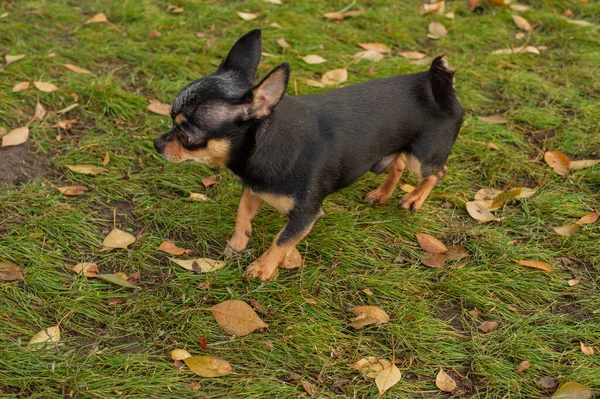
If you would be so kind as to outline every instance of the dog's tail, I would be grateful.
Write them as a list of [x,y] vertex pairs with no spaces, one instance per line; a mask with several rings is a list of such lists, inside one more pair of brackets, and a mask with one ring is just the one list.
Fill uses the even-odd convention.
[[461,117],[464,112],[455,94],[454,87],[454,69],[449,66],[445,56],[437,56],[432,62],[429,72],[429,78],[434,99],[440,108],[457,116]]

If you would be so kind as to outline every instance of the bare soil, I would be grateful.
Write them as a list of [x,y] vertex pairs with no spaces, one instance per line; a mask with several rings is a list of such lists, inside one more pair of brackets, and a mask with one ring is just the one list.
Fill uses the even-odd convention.
[[48,163],[44,162],[44,157],[40,154],[34,154],[28,142],[22,145],[0,148],[0,191],[12,185],[20,185],[39,176],[45,169]]

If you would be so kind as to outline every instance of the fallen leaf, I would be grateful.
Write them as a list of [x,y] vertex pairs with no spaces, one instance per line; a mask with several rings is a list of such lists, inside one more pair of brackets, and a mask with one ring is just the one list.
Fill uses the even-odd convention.
[[580,280],[574,279],[570,279],[572,280],[568,280],[568,285],[572,287],[573,286],[580,284]]
[[11,56],[13,55],[7,55],[5,56],[6,64],[3,66],[5,67],[24,58],[25,56],[25,54],[20,54],[22,55]]
[[360,291],[362,292],[369,296],[373,296],[374,294],[371,289],[367,288]]
[[511,0],[488,0],[492,3],[501,6],[508,7]]
[[205,350],[209,350],[209,349],[206,342],[206,338],[207,337],[203,336],[198,340],[198,344]]
[[315,80],[309,79],[308,79],[304,81],[308,86],[321,88],[326,86],[325,85],[325,84],[321,82]]
[[65,196],[77,196],[82,194],[86,192],[87,188],[83,186],[65,186],[61,187],[54,187]]
[[212,272],[223,268],[227,262],[214,260],[206,258],[200,258],[185,260],[181,260],[172,258],[168,258],[187,270],[195,271],[198,273],[205,273]]
[[343,13],[342,14],[344,18],[349,17],[356,17],[361,15],[365,13],[367,11],[363,10],[350,10]]
[[102,173],[108,172],[108,169],[101,167],[90,165],[65,165],[65,167],[72,171],[76,173],[95,175]]
[[85,24],[96,23],[104,23],[109,21],[104,13],[98,13],[91,18],[86,21]]
[[206,201],[210,199],[205,195],[200,193],[190,193],[190,198],[197,201]]
[[165,242],[161,243],[157,250],[160,251],[173,255],[179,255],[188,254],[192,251],[176,246],[173,242],[169,241],[163,241]]
[[367,60],[371,61],[378,62],[384,59],[384,54],[371,50],[367,50],[356,53],[353,57],[354,59],[363,60]]
[[12,90],[13,92],[17,92],[29,89],[31,86],[30,82],[20,82],[14,86]]
[[155,39],[161,36],[162,35],[161,32],[155,29],[153,30],[152,30],[148,33],[148,37],[151,39]]
[[206,177],[208,178],[204,178],[201,180],[203,185],[207,188],[219,182],[213,177]]
[[192,391],[196,392],[201,388],[201,384],[200,383],[196,381],[193,381],[186,385],[186,386],[192,390]]
[[443,37],[447,35],[448,32],[444,25],[438,22],[431,22],[428,27],[429,32],[430,33],[426,36],[432,39],[438,39]]
[[575,223],[579,225],[595,223],[598,219],[599,217],[598,213],[591,213],[582,217],[576,222]]
[[444,12],[445,8],[445,2],[444,0],[431,4],[427,3],[421,4],[419,12],[423,15],[434,12],[441,14]]
[[595,165],[600,164],[600,160],[580,160],[576,161],[570,161],[569,165],[569,169],[572,170],[578,170],[590,167]]
[[435,383],[437,387],[441,390],[445,392],[451,392],[455,389],[457,385],[454,379],[449,375],[441,368],[437,375]]
[[49,327],[46,329],[42,330],[36,334],[30,339],[29,344],[30,345],[40,344],[45,343],[51,342],[55,343],[60,341],[60,329],[58,325],[57,326]]
[[499,221],[500,219],[491,214],[484,203],[480,201],[470,201],[466,203],[466,208],[471,217],[479,221],[484,222],[495,221]]
[[24,143],[28,140],[29,136],[29,130],[28,126],[25,126],[14,129],[5,135],[1,137],[1,143],[0,147],[16,146]]
[[283,4],[281,0],[263,0],[264,2],[277,5],[281,5]]
[[341,20],[342,20],[346,17],[342,14],[337,12],[330,12],[326,13],[322,16],[328,19]]
[[551,227],[552,230],[561,236],[568,237],[572,235],[580,229],[582,227],[578,224],[569,224],[571,225],[559,226],[555,226]]
[[514,372],[516,373],[520,373],[530,368],[530,362],[529,360],[525,360],[521,362],[520,362],[516,371]]
[[300,381],[303,388],[310,396],[312,396],[314,395],[316,391],[316,387],[312,384],[308,382],[301,380],[303,381]]
[[528,32],[532,30],[533,29],[530,23],[524,18],[518,15],[512,15],[512,18],[515,24],[518,28]]
[[258,18],[258,15],[253,13],[241,12],[237,12],[237,15],[244,20],[249,21]]
[[591,389],[580,384],[575,382],[567,382],[560,386],[552,396],[551,399],[587,399],[593,396],[596,392]]
[[131,234],[121,230],[114,228],[105,238],[103,242],[103,246],[109,248],[116,248],[127,249],[127,247],[135,242],[136,238]]
[[357,306],[350,310],[356,317],[352,319],[349,325],[355,329],[359,329],[368,325],[373,324],[377,326],[386,323],[390,320],[389,315],[385,311],[378,307],[374,306]]
[[407,193],[409,193],[415,190],[416,188],[416,187],[409,184],[402,184],[400,187],[401,190]]
[[209,309],[213,315],[218,325],[222,327],[227,333],[237,336],[245,336],[253,332],[258,329],[266,328],[268,327],[248,304],[240,300],[228,300],[212,307]]
[[72,129],[74,125],[78,123],[78,120],[74,119],[70,120],[61,120],[57,121],[54,127],[65,130],[70,130]]
[[454,18],[455,20],[455,16],[454,12],[449,12],[445,14],[445,18],[453,20]]
[[110,161],[110,157],[108,152],[106,152],[102,162],[100,162],[104,165],[107,165]]
[[121,276],[115,273],[116,274],[97,274],[96,277],[97,278],[106,282],[117,285],[127,288],[135,288],[134,286]]
[[349,364],[349,368],[350,367],[358,371],[366,377],[375,379],[379,373],[385,368],[390,366],[392,363],[384,359],[378,359],[375,357],[368,357],[358,360],[357,362]]
[[327,86],[331,86],[342,83],[347,81],[348,77],[348,72],[346,68],[337,69],[331,70],[325,73],[322,77],[321,82]]
[[83,273],[84,276],[92,278],[97,277],[97,275],[99,271],[98,267],[95,263],[83,262],[84,263],[79,263],[74,266],[71,268],[68,267],[66,268],[78,274]]
[[190,369],[192,371],[198,375],[208,378],[226,376],[233,373],[234,371],[231,365],[227,361],[210,356],[194,356],[183,359],[183,360]]
[[176,349],[174,350],[169,352],[169,356],[170,356],[172,360],[183,360],[187,358],[192,357],[190,353],[188,351],[180,349]]
[[538,381],[538,384],[544,389],[553,389],[557,384],[556,380],[552,377],[548,376],[543,376],[545,377],[541,377]]
[[584,345],[583,342],[580,341],[580,346],[582,353],[586,354],[587,355],[593,355],[594,353],[594,349],[591,347]]
[[390,48],[386,45],[381,43],[358,43],[359,46],[366,50],[369,50],[384,54],[389,52]]
[[505,204],[511,200],[519,198],[519,199],[528,198],[535,194],[536,190],[525,187],[518,187],[499,193],[493,200],[491,204],[487,206],[488,210],[495,210],[501,208]]
[[202,282],[198,283],[198,289],[202,290],[206,290],[210,289],[210,288],[212,284],[212,280],[208,280],[210,281]]
[[491,188],[486,188],[488,187],[478,190],[474,197],[475,202],[476,201],[483,202],[493,201],[496,197],[504,192],[505,191],[497,189]]
[[446,254],[438,253],[436,253],[424,252],[421,258],[421,263],[427,266],[435,268],[439,268],[443,266],[445,263],[447,258]]
[[0,280],[5,281],[24,280],[21,268],[13,264],[9,263],[0,263]]
[[522,32],[517,32],[515,35],[515,39],[520,40],[524,39],[525,38],[525,34]]
[[273,24],[272,22],[269,26],[276,28],[281,28],[281,25],[275,22]]
[[529,10],[531,6],[515,3],[514,4],[510,4],[510,9],[517,12],[524,12]]
[[302,60],[308,64],[320,64],[328,61],[322,57],[318,55],[311,54],[303,57],[300,57]]
[[412,51],[401,51],[403,52],[399,52],[399,55],[405,58],[412,60],[418,60],[422,59],[426,57],[426,54],[424,53]]
[[553,168],[556,173],[561,176],[566,177],[569,169],[570,161],[567,155],[559,151],[547,151],[544,155],[544,159],[549,166]]
[[546,263],[540,261],[524,260],[515,260],[516,263],[526,267],[535,268],[550,272],[554,272],[551,266]]
[[401,378],[401,374],[399,370],[395,364],[393,362],[388,366],[384,367],[384,369],[379,373],[375,379],[375,382],[381,396],[385,392],[390,388],[395,385],[399,382]]
[[488,333],[493,331],[496,330],[499,325],[499,323],[495,321],[483,321],[477,328],[485,333]]
[[430,235],[421,233],[416,233],[416,237],[422,249],[428,252],[435,253],[439,253],[439,254],[447,252],[447,248],[441,241],[434,237]]
[[256,311],[261,313],[266,316],[267,316],[273,313],[274,312],[269,311],[267,308],[260,304],[257,300],[253,299],[249,299],[250,304],[252,308]]
[[63,64],[63,66],[73,72],[83,74],[87,74],[91,75],[92,73],[92,72],[86,69],[80,67],[76,65],[70,64]]
[[33,83],[35,87],[39,90],[43,92],[53,92],[59,89],[53,84],[48,82],[34,81]]
[[468,0],[468,7],[471,12],[473,12],[479,5],[481,1],[482,0]]
[[75,108],[79,105],[78,103],[74,103],[56,112],[56,114],[62,114],[67,112]]
[[281,47],[284,49],[291,47],[291,45],[282,37],[278,39],[277,39],[276,43]]
[[156,114],[164,116],[170,116],[171,110],[171,105],[169,104],[163,103],[155,99],[150,99],[149,102],[150,102],[148,106],[147,107],[148,110]]
[[569,23],[583,27],[593,26],[594,24],[588,21],[582,20],[567,19],[568,24]]
[[181,13],[184,11],[184,7],[180,7],[169,3],[167,5],[167,11],[176,14]]
[[489,116],[477,117],[482,121],[494,124],[505,124],[509,123],[509,121],[505,116],[501,115],[490,115],[492,116]]

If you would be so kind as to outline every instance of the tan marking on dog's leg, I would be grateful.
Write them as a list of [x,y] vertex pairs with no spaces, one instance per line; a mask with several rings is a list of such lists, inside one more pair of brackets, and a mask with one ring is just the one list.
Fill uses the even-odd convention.
[[397,157],[392,164],[387,177],[381,185],[367,194],[364,199],[368,203],[372,204],[376,203],[381,204],[388,200],[392,195],[404,170],[406,166],[406,154],[402,153],[397,156]]
[[250,189],[244,187],[237,213],[235,229],[234,234],[229,241],[225,253],[228,256],[233,255],[234,251],[237,252],[243,251],[247,246],[252,232],[252,221],[260,210],[263,200],[252,193]]
[[293,209],[295,202],[294,198],[290,196],[286,195],[280,195],[268,193],[254,192],[252,193],[259,197],[279,211],[280,213],[285,214],[289,213]]
[[286,268],[295,268],[302,267],[303,263],[302,258],[296,248],[296,246],[310,231],[318,219],[325,214],[321,209],[312,222],[305,229],[283,244],[278,244],[279,238],[287,226],[287,225],[280,231],[274,239],[271,246],[259,259],[251,264],[246,270],[249,275],[264,281],[273,279],[277,276],[279,267]]
[[417,177],[420,178],[422,177],[422,164],[420,160],[415,156],[411,154],[410,153],[407,157],[406,162],[408,169],[411,173],[412,174]]
[[422,180],[420,184],[411,192],[407,194],[400,200],[399,205],[400,206],[405,209],[418,210],[422,205],[432,190],[444,176],[447,170],[447,166],[445,166],[434,174]]

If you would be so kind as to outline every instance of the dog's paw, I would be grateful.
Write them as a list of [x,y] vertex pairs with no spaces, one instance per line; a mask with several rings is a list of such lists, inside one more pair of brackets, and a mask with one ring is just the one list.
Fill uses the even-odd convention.
[[235,234],[228,242],[224,252],[225,256],[229,258],[232,257],[245,250],[247,246],[249,241],[249,237],[245,236],[243,237],[239,237]]
[[247,267],[246,271],[250,276],[258,279],[262,281],[266,281],[271,280],[277,277],[278,273],[278,265],[263,261],[259,259]]
[[279,266],[282,268],[287,269],[301,268],[303,265],[303,260],[298,250],[294,247],[283,259]]
[[422,195],[416,190],[407,194],[399,201],[398,206],[405,209],[412,211],[416,211],[421,208],[426,198],[427,197]]
[[364,200],[366,202],[373,205],[378,204],[382,204],[387,201],[390,197],[392,193],[388,193],[384,192],[378,188],[374,190],[365,195]]

